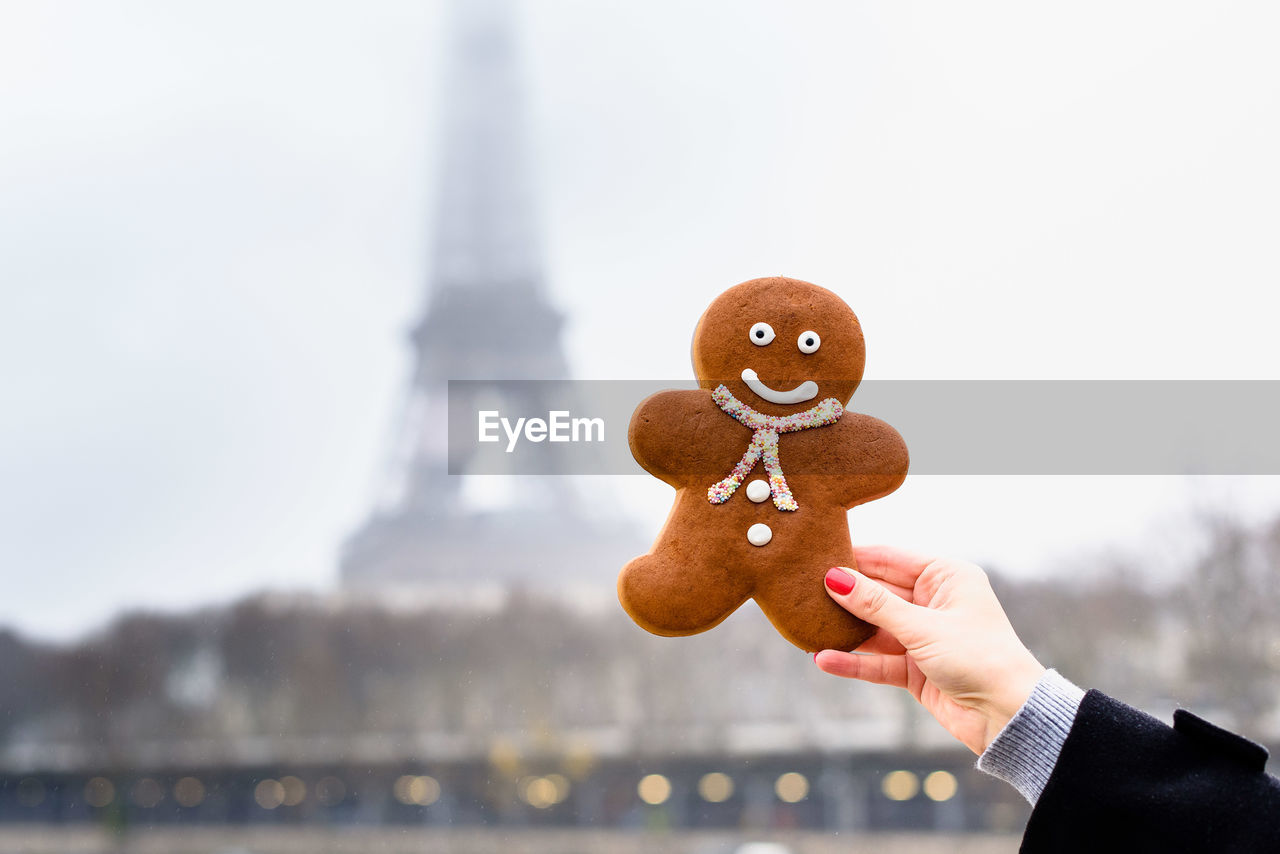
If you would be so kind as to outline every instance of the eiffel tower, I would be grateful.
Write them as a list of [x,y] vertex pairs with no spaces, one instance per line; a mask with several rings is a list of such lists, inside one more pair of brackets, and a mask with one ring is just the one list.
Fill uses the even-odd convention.
[[[447,380],[555,380],[569,377],[560,339],[564,316],[549,303],[540,254],[509,0],[456,0],[451,6],[453,39],[445,73],[439,186],[425,311],[410,333],[414,367],[386,484],[368,521],[345,542],[339,572],[346,588],[429,588],[458,595],[482,585],[536,584],[542,591],[577,583],[612,591],[616,569],[646,547],[627,525],[587,517],[571,477],[470,477],[447,473]],[[507,401],[507,412],[548,412],[534,384],[524,399]],[[500,494],[506,503],[495,509],[491,499],[466,488],[478,484]]]

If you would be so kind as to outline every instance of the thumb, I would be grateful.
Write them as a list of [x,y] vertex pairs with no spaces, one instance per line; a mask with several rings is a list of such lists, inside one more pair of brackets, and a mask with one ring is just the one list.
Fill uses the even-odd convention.
[[927,619],[928,609],[913,604],[893,593],[876,581],[855,570],[843,567],[829,569],[825,577],[825,586],[833,599],[853,615],[871,624],[884,629],[905,644],[905,636],[917,635],[922,621]]

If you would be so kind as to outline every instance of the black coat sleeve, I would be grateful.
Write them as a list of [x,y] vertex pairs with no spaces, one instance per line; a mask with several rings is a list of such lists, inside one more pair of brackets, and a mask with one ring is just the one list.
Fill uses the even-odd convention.
[[1052,773],[1028,823],[1021,850],[1025,854],[1048,852],[1280,852],[1280,780],[1265,773],[1266,749],[1179,709],[1172,728],[1095,690],[1087,692]]

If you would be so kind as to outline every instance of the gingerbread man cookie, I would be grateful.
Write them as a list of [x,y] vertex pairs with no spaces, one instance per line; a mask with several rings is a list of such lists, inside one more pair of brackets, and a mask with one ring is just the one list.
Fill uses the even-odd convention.
[[803,650],[854,649],[875,631],[836,605],[825,592],[822,578],[831,566],[855,566],[847,519],[847,509],[889,494],[903,482],[909,464],[905,443],[893,428],[878,419],[844,410],[862,377],[865,353],[861,326],[851,309],[834,293],[804,281],[777,277],[749,280],[722,293],[703,314],[693,335],[692,359],[699,390],[662,391],[642,401],[630,421],[629,442],[634,457],[647,471],[676,488],[675,504],[651,551],[625,565],[618,579],[619,600],[634,620],[653,634],[672,636],[695,634],[715,626],[752,597],[782,635]]

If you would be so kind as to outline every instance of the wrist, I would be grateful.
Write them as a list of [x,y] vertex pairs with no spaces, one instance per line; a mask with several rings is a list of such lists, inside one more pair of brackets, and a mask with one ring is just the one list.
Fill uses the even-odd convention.
[[1071,731],[1085,692],[1055,671],[1047,670],[1024,705],[980,755],[976,764],[978,769],[1009,782],[1034,806],[1046,786]]
[[997,677],[997,689],[993,691],[991,699],[985,710],[986,726],[982,741],[982,750],[986,749],[1026,703],[1039,682],[1047,671],[1028,651],[1023,650],[1023,654]]

